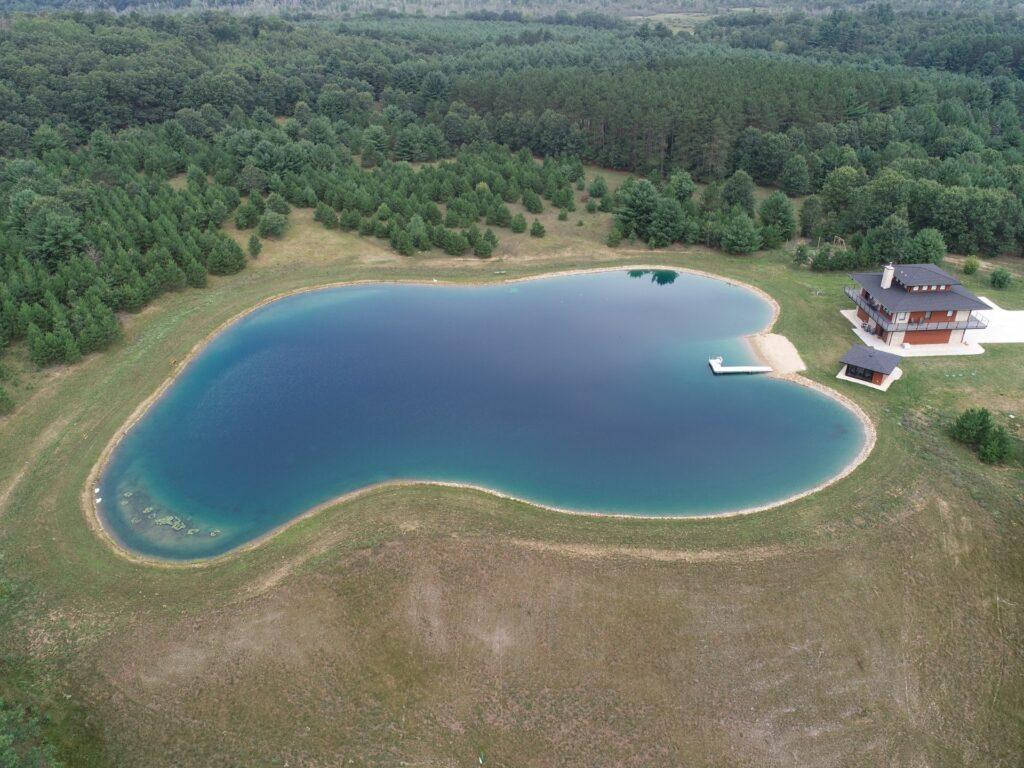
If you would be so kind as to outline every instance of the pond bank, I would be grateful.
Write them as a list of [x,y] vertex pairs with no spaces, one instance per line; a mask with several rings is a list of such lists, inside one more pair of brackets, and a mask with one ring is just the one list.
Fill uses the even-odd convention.
[[[851,405],[848,400],[833,391],[794,375],[787,368],[786,372],[780,369],[778,378],[789,379],[796,383],[811,387],[830,396],[831,399],[840,401],[863,425],[864,442],[860,445],[862,449],[853,462],[849,464],[837,475],[827,476],[825,481],[799,493],[783,496],[785,491],[799,489],[799,481],[789,477],[784,471],[778,482],[772,480],[770,475],[763,474],[770,470],[765,467],[759,467],[760,476],[755,472],[747,477],[748,484],[751,488],[760,489],[754,493],[741,493],[725,492],[720,489],[728,488],[728,483],[722,477],[723,484],[717,484],[713,483],[709,490],[713,490],[714,501],[702,502],[695,505],[687,502],[689,491],[678,497],[674,496],[671,506],[658,511],[656,506],[651,508],[649,515],[644,506],[648,501],[648,497],[642,492],[638,495],[623,495],[622,490],[629,484],[619,483],[620,489],[609,487],[607,495],[603,494],[604,488],[596,496],[592,493],[588,499],[578,494],[561,495],[555,494],[552,498],[541,486],[519,486],[516,490],[525,490],[522,496],[495,489],[495,487],[508,487],[507,478],[501,477],[488,477],[487,473],[482,474],[471,471],[467,474],[456,469],[456,476],[460,475],[470,481],[465,483],[448,481],[434,482],[428,478],[444,478],[448,472],[435,466],[432,470],[414,466],[412,473],[402,467],[401,461],[392,467],[393,471],[389,472],[393,477],[378,483],[363,483],[361,479],[367,475],[362,475],[358,482],[347,483],[352,490],[341,494],[324,502],[313,504],[311,502],[318,499],[310,499],[306,512],[301,512],[302,505],[296,505],[295,516],[287,518],[279,525],[264,528],[264,533],[216,554],[209,555],[203,562],[211,562],[250,548],[265,540],[277,532],[316,511],[335,504],[340,500],[364,493],[374,487],[396,484],[415,484],[452,486],[474,488],[488,492],[500,497],[520,500],[537,507],[551,509],[556,511],[599,516],[627,517],[645,519],[697,519],[716,516],[726,516],[749,513],[785,504],[814,492],[839,479],[847,474],[860,463],[870,450],[874,443],[874,431],[866,417],[860,409]],[[103,538],[114,545],[122,554],[130,554],[133,559],[140,559],[150,562],[167,562],[167,560],[148,556],[143,552],[130,551],[117,537],[107,530],[97,508],[94,489],[97,487],[115,447],[126,437],[131,430],[142,418],[153,404],[168,390],[170,386],[199,353],[205,349],[210,341],[229,326],[252,313],[258,308],[286,296],[333,287],[350,286],[369,283],[385,286],[390,282],[399,283],[432,283],[425,281],[380,281],[372,280],[337,284],[330,286],[312,286],[295,291],[291,291],[281,296],[271,297],[223,324],[202,342],[196,345],[186,359],[177,365],[175,375],[168,378],[157,392],[140,405],[124,427],[120,430],[111,441],[90,477],[90,481],[83,494],[86,508],[89,512],[90,522]],[[642,306],[654,308],[660,306],[661,315],[648,312],[641,313],[647,316],[639,321],[644,324],[642,329],[638,327],[633,329],[637,341],[642,341],[646,344],[656,339],[661,339],[656,348],[667,349],[669,344],[674,348],[677,343],[684,345],[678,348],[684,357],[680,359],[686,363],[684,369],[689,371],[692,367],[686,355],[691,353],[686,352],[686,344],[692,344],[695,336],[699,339],[704,338],[702,321],[704,315],[693,313],[698,311],[694,309],[688,313],[682,310],[690,304],[690,300],[678,303],[667,294],[656,299],[652,305],[649,300],[645,300]],[[705,446],[713,444],[719,444],[719,453],[726,451],[720,461],[716,460],[712,471],[717,474],[720,468],[725,467],[730,460],[748,461],[753,459],[756,463],[762,460],[750,455],[744,459],[746,449],[742,440],[739,444],[731,445],[728,440],[734,440],[748,430],[741,425],[746,424],[759,423],[763,421],[754,413],[750,413],[731,427],[723,431],[716,429],[711,437],[715,435],[721,435],[725,440],[712,439],[712,443],[705,443]],[[674,268],[665,268],[637,267],[636,271],[663,271],[677,273],[689,273],[712,279],[719,286],[739,286],[747,289],[761,298],[771,308],[771,318],[768,325],[769,329],[778,316],[779,309],[777,303],[762,291],[753,288],[715,275],[699,271]],[[705,385],[690,381],[687,385],[697,387],[691,391],[694,397],[703,396],[710,398],[709,402],[719,402],[731,404],[735,402],[741,404],[735,407],[731,405],[725,409],[726,413],[738,412],[750,407],[750,400],[747,406],[741,405],[747,398],[741,398],[738,402],[729,394],[730,390],[722,388],[719,384],[712,384],[705,393]],[[613,302],[610,306],[602,301],[595,303],[596,299],[590,295],[590,291],[580,292],[574,291],[565,298],[573,297],[568,306],[576,307],[575,312],[586,318],[596,318],[601,315],[596,313],[605,312],[609,307],[616,306]],[[786,431],[788,420],[792,419],[794,427],[803,430],[799,434],[811,437],[815,430],[807,430],[797,425],[804,423],[796,416],[800,411],[795,411],[784,418],[785,410],[779,410],[781,404],[777,407],[770,407],[766,410],[762,409],[758,412],[764,414],[764,423],[781,420],[777,428]],[[737,340],[745,339],[753,346],[752,338],[762,335],[775,336],[774,334],[767,334],[763,331],[751,333],[752,328],[756,328],[764,321],[764,307],[759,314],[754,316],[752,324],[749,319],[742,329],[733,326],[729,334],[737,334],[731,337]],[[544,274],[505,281],[495,281],[491,286],[498,286],[504,284],[521,282],[525,280],[537,280],[571,274],[601,272],[610,272],[633,271],[627,267],[615,267],[592,270],[576,270],[567,272]],[[436,305],[437,297],[434,297],[435,305],[447,307],[451,304],[456,307],[465,303],[462,293],[451,293],[451,287],[487,289],[488,283],[444,283],[449,289],[450,301],[446,300]],[[678,391],[679,384],[676,380],[677,373],[673,372],[666,378],[662,373],[656,377],[662,380],[661,389],[667,388],[658,398],[669,398],[663,401],[667,404],[678,399],[674,396]],[[619,304],[616,311],[622,314],[622,324],[616,327],[615,323],[611,326],[626,330],[639,324],[633,321],[638,318],[637,307],[625,308]],[[717,296],[715,300],[705,299],[712,302],[706,306],[724,308],[726,300],[735,294],[723,288],[719,287],[712,292],[711,296]],[[635,344],[619,345],[621,349],[608,350],[605,345],[600,348],[605,351],[593,360],[612,355],[611,360],[615,359],[616,355],[620,356],[630,349],[638,349]],[[784,349],[788,346],[789,350],[799,359],[791,344],[781,337],[776,337],[783,342],[776,341],[774,346]],[[283,503],[282,510],[287,510],[290,504],[300,497],[292,497],[292,502],[287,499],[279,499],[267,503],[273,506],[279,502]],[[644,428],[653,430],[652,434],[660,439],[664,436],[661,429],[652,422],[650,426]],[[530,294],[542,296],[546,294],[550,297],[550,292],[548,288],[543,287],[535,289],[531,289]],[[602,388],[591,389],[585,379],[576,383],[585,388],[580,391],[593,392],[599,392]],[[621,444],[611,437],[615,432],[609,432],[605,441],[606,447]],[[121,494],[108,492],[106,488],[102,495],[110,500],[118,498]],[[745,305],[752,308],[750,296],[746,298],[738,298],[741,307]],[[537,305],[535,309],[542,309],[546,306],[550,309],[553,305],[550,298],[544,300],[547,304]],[[546,319],[541,325],[545,328],[557,328],[558,324],[553,324]],[[529,294],[509,293],[498,292],[498,296],[526,296]],[[541,359],[548,359],[550,350],[540,349]],[[653,460],[652,465],[656,471],[660,471],[659,464],[665,462],[658,460]],[[572,347],[565,345],[565,338],[557,348],[561,350],[566,350]],[[643,401],[639,399],[629,401],[634,404],[629,407],[631,411],[636,409],[636,404]],[[773,499],[773,488],[782,491],[777,499]],[[677,509],[682,510],[691,510],[689,514],[677,514],[673,511]],[[835,456],[834,465],[838,465],[839,460],[845,462],[845,457]],[[344,419],[343,414],[338,413],[331,418],[340,418],[339,425]],[[409,289],[405,288],[400,292],[408,298]],[[573,452],[567,453],[558,453],[560,457],[571,456]],[[559,353],[556,357],[548,360],[549,364],[563,355]],[[245,501],[243,493],[237,500],[241,504]],[[697,301],[702,296],[706,296],[706,291],[697,294]],[[275,409],[261,411],[266,414],[273,414]],[[629,510],[632,509],[638,511],[618,513],[618,510]],[[611,411],[621,410],[621,404],[614,407]],[[603,412],[596,409],[593,413],[595,417]],[[529,361],[520,361],[524,366],[529,366]],[[630,433],[629,440],[634,441],[635,436]],[[594,280],[583,283],[585,285],[592,285]],[[387,296],[387,290],[383,289],[383,293],[378,295]],[[177,509],[182,510],[187,508],[179,504]],[[501,388],[500,383],[498,389],[488,391],[499,392]],[[517,315],[510,315],[504,319],[508,320]],[[308,467],[302,463],[304,471],[308,471]],[[608,282],[603,277],[598,283]],[[471,297],[465,300],[472,302],[476,300]],[[725,309],[725,316],[730,316],[730,312]],[[620,445],[634,444],[631,442],[624,442]],[[720,332],[729,325],[718,328]],[[499,349],[512,349],[507,347],[503,347],[499,345]],[[528,472],[521,477],[531,477]],[[662,457],[675,454],[663,453]],[[336,486],[340,491],[345,485]],[[533,413],[531,409],[521,413]],[[713,510],[706,514],[701,510]],[[680,308],[668,310],[669,306]],[[529,427],[528,423],[524,422],[523,427]],[[812,474],[808,479],[813,481],[813,469]],[[764,482],[756,479],[763,476]],[[330,377],[325,377],[321,380],[330,380]],[[615,472],[610,472],[606,477],[611,476]],[[314,302],[320,302],[321,298],[317,298]],[[504,352],[497,357],[505,357]],[[746,464],[753,468],[756,464]],[[529,304],[519,306],[528,308]],[[629,275],[636,278],[641,275]],[[770,427],[767,431],[771,433],[773,431]],[[777,430],[774,434],[783,434]],[[173,501],[167,501],[173,507]],[[768,503],[756,503],[763,500]],[[611,511],[602,511],[602,507]],[[669,310],[672,314],[664,314]],[[698,454],[707,452],[700,450]],[[732,502],[728,500],[732,494]],[[310,302],[304,302],[307,307]],[[478,478],[482,482],[475,482]],[[233,499],[228,502],[234,504]],[[580,339],[587,338],[581,335]],[[418,415],[412,418],[419,419]],[[372,294],[378,296],[376,291]],[[420,360],[420,365],[425,361]],[[173,428],[169,434],[173,434]],[[697,460],[695,456],[691,460]],[[225,499],[221,499],[222,505]],[[499,324],[498,328],[504,327]],[[249,502],[255,501],[251,498]],[[577,326],[582,328],[587,326]],[[283,415],[287,415],[286,410]]]

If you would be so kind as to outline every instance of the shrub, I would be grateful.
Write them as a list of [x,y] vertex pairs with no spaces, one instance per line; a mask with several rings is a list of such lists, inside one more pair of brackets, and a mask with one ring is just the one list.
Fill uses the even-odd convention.
[[965,275],[973,275],[978,271],[980,264],[979,260],[975,257],[971,256],[965,260],[962,270]]
[[1004,462],[1009,456],[1010,448],[1008,433],[1002,425],[991,429],[978,449],[978,456],[983,462],[991,464]]
[[545,236],[546,232],[545,228],[536,218],[530,228],[530,236],[540,238]]
[[1012,280],[1012,276],[1010,272],[1004,268],[1001,267],[994,270],[991,275],[990,280],[992,287],[999,289],[1003,289],[1008,288]]
[[589,213],[597,213],[597,204],[594,199],[589,199],[586,204],[586,211]]
[[279,237],[283,235],[287,227],[288,220],[285,215],[268,209],[260,218],[257,229],[259,236],[264,238],[269,237]]
[[559,221],[566,221],[568,218],[568,209],[563,208],[559,211],[558,218]]
[[1010,449],[1009,435],[1004,427],[995,425],[990,412],[983,408],[971,408],[959,415],[951,428],[951,434],[956,440],[969,446],[978,452],[979,459],[990,464],[1003,462],[1009,457]]
[[617,227],[613,227],[609,233],[606,242],[609,247],[614,248],[620,246],[622,239],[622,233]]
[[951,429],[951,434],[955,440],[973,447],[978,447],[985,439],[993,427],[991,412],[984,408],[971,408],[960,414],[955,421]]

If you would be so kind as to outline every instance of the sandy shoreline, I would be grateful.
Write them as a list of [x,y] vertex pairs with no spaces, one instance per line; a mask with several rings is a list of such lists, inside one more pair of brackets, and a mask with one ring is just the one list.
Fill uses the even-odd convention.
[[[285,529],[336,505],[385,487],[431,486],[470,489],[559,513],[591,517],[606,517],[644,521],[672,520],[677,521],[735,517],[764,511],[789,504],[815,493],[847,477],[867,458],[875,444],[877,435],[874,424],[860,406],[843,394],[798,374],[805,369],[796,349],[786,337],[771,332],[781,312],[778,302],[764,290],[744,282],[700,270],[674,266],[648,265],[619,265],[584,269],[564,270],[494,281],[461,282],[433,279],[370,279],[335,282],[303,287],[270,296],[223,322],[193,346],[154,393],[141,402],[107,443],[89,474],[80,497],[88,526],[116,552],[130,561],[142,564],[176,568],[205,567],[236,557],[261,545]],[[842,471],[816,486],[780,500],[752,507],[706,514],[646,516],[609,512],[567,509],[543,504],[482,486],[459,482],[398,479],[370,485],[346,493],[317,505],[253,539],[220,555],[197,560],[175,561],[143,555],[129,549],[104,526],[93,492],[113,452],[131,429],[140,421],[149,409],[169,388],[185,368],[223,331],[268,304],[299,294],[348,286],[372,284],[403,284],[477,287],[489,284],[515,283],[577,274],[640,270],[667,270],[710,278],[751,291],[768,303],[772,311],[768,325],[760,332],[747,336],[746,340],[755,354],[776,370],[771,375],[808,387],[836,400],[854,413],[864,429],[865,439],[860,452]]]

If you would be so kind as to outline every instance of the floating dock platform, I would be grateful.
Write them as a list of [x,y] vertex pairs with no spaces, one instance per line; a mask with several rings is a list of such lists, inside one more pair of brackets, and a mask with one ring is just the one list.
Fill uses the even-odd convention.
[[715,375],[736,374],[754,374],[771,373],[773,369],[769,366],[729,366],[723,365],[723,357],[713,357],[708,360],[710,368]]

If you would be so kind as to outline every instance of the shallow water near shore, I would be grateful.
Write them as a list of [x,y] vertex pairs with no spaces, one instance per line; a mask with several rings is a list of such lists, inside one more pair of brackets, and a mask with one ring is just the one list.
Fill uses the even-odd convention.
[[768,325],[772,307],[751,291],[720,280],[683,273],[614,271],[478,286],[375,284],[327,288],[283,298],[249,313],[213,339],[118,443],[99,479],[97,508],[104,527],[126,548],[139,554],[181,561],[218,555],[258,538],[321,503],[369,485],[399,479],[466,483],[563,509],[649,516],[715,514],[771,504],[819,485],[842,471],[861,451],[867,436],[856,414],[829,396],[771,376],[712,376],[706,360],[721,354],[729,365],[756,363],[743,337]]

